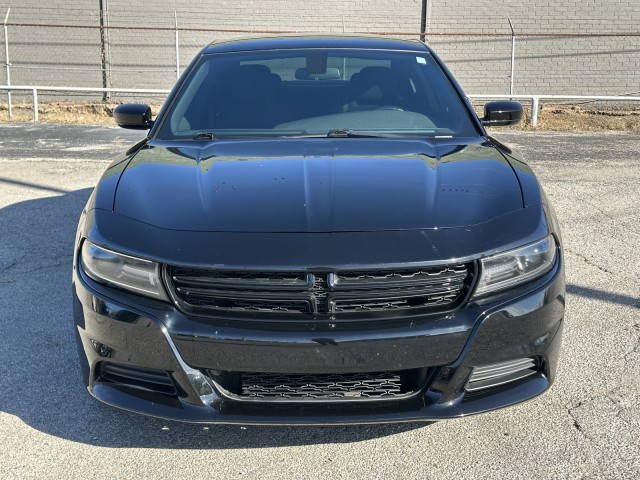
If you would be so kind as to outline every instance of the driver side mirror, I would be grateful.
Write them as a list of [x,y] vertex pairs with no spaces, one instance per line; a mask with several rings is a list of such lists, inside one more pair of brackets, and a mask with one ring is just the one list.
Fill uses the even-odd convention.
[[117,124],[122,128],[135,129],[150,129],[153,125],[151,108],[147,105],[143,104],[124,104],[117,106],[114,110],[114,118]]
[[515,125],[521,121],[523,114],[523,107],[519,102],[511,101],[493,101],[495,102],[490,102],[485,105],[485,112],[484,116],[481,120],[482,124],[486,126],[500,126]]

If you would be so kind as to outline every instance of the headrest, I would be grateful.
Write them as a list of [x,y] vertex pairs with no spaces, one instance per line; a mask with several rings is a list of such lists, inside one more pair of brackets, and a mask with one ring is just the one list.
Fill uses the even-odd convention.
[[365,67],[359,72],[355,74],[351,77],[351,87],[355,101],[360,105],[385,105],[394,104],[398,94],[398,90],[394,73],[390,68],[384,67]]
[[237,66],[226,72],[222,77],[222,89],[226,98],[231,97],[234,99],[241,98],[246,101],[257,101],[271,98],[281,86],[281,78],[277,75],[272,73],[270,69],[265,65],[253,64]]

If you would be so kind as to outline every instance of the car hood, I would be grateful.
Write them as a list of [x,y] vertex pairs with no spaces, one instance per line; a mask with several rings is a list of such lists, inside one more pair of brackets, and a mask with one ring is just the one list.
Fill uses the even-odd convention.
[[522,193],[516,176],[511,166],[493,145],[479,140],[432,143],[423,140],[347,139],[226,141],[195,143],[152,142],[135,155],[121,175],[115,196],[114,212],[164,229],[221,232],[283,233],[288,232],[355,232],[463,227],[483,223],[523,207]]

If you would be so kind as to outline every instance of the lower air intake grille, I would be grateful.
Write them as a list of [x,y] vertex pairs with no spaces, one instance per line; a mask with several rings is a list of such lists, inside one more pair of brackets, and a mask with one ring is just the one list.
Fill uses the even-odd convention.
[[216,374],[210,371],[210,375],[226,395],[238,400],[252,401],[273,401],[292,402],[374,400],[401,399],[410,396],[420,390],[426,381],[428,369],[418,369],[409,371],[391,372],[333,374],[288,374],[258,373]]
[[99,370],[98,381],[102,383],[114,384],[167,395],[176,395],[177,391],[175,386],[169,375],[166,371],[133,367],[106,362],[101,362]]
[[376,375],[364,374],[338,375],[287,375],[273,374],[269,375],[253,374],[243,374],[242,379],[242,395],[251,397],[264,398],[278,398],[291,399],[302,398],[321,399],[344,398],[373,398],[398,395],[402,393],[400,375],[385,372]]

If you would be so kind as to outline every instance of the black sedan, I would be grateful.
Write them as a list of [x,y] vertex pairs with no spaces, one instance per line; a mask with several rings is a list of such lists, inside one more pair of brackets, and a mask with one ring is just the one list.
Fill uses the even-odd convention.
[[76,237],[73,271],[73,305],[83,382],[91,395],[107,404],[145,414],[184,421],[259,424],[326,424],[408,421],[458,417],[516,404],[546,391],[554,381],[561,341],[565,296],[561,237],[553,209],[530,168],[484,130],[486,125],[508,125],[520,121],[523,107],[513,102],[489,102],[481,120],[441,60],[424,43],[371,37],[294,36],[217,42],[204,48],[185,71],[154,121],[147,105],[121,105],[114,114],[121,127],[150,129],[146,138],[115,160],[101,178],[82,213]]

